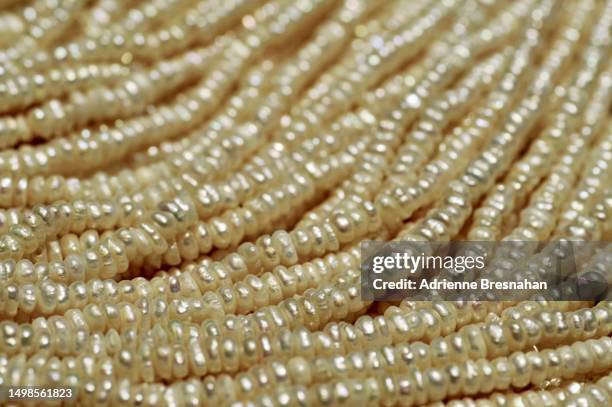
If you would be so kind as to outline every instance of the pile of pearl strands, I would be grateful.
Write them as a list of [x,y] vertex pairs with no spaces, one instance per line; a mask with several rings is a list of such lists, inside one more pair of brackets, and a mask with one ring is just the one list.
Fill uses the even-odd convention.
[[[612,239],[612,42],[612,0],[0,0],[0,386],[71,387],[75,397],[52,405],[201,406],[603,406],[612,406],[612,297],[598,302],[544,300],[371,302],[360,295],[360,242],[366,240],[453,241],[604,241]],[[527,259],[543,269],[550,264],[548,247],[517,257],[499,253],[489,260],[528,274],[520,265]],[[584,251],[581,272],[598,273],[609,282],[612,259],[608,251]]]

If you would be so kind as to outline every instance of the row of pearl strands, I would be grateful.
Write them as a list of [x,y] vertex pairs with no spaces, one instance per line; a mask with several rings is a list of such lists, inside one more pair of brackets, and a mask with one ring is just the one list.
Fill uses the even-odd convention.
[[495,61],[496,64],[498,60],[497,59],[493,59],[492,62]]
[[[145,182],[150,182],[152,181],[142,180]],[[146,177],[149,178],[151,177]],[[138,180],[137,179],[137,181],[138,181]]]
[[[501,356],[515,350],[525,349],[534,344],[543,344],[548,346],[565,341],[572,341],[580,338],[604,335],[610,330],[610,311],[603,305],[592,310],[586,309],[563,315],[563,313],[552,313],[547,310],[537,312],[530,318],[523,315],[518,319],[506,321],[502,324],[496,321],[486,323],[474,331],[474,326],[465,327],[462,331],[467,337],[460,338],[453,334],[444,338],[439,338],[440,332],[440,325],[437,326],[438,332],[430,331],[435,325],[428,328],[424,331],[418,329],[416,324],[409,331],[403,330],[404,334],[395,330],[399,328],[392,328],[393,338],[405,341],[418,339],[420,335],[427,334],[430,339],[433,353],[437,355],[441,363],[448,359],[467,357],[461,344],[463,340],[467,340],[465,346],[476,346],[470,353],[474,351],[477,355]],[[102,343],[93,348],[87,346],[82,349],[92,349],[99,356],[103,356],[107,352],[118,357],[125,359],[123,363],[135,363],[136,359],[129,357],[134,346],[139,349],[148,343],[133,342],[126,348],[125,353],[117,348],[119,338],[115,332],[115,337],[107,335],[105,339],[106,345]],[[312,354],[313,351],[324,357],[334,354],[334,349],[319,348],[304,342],[306,332],[301,332],[302,339],[296,338],[301,345],[296,349],[292,349],[288,342],[281,342],[287,345],[281,345],[281,354],[290,357],[295,354],[300,355]],[[62,341],[64,345],[58,348],[64,356],[71,347],[69,343],[72,338],[77,339],[79,334],[58,331],[56,335],[61,335],[56,339]],[[209,336],[203,332],[204,337],[197,335],[189,334],[191,338],[199,338],[205,348],[207,357],[212,357],[216,351],[208,347],[213,345],[210,339],[216,340],[219,336]],[[377,347],[376,342],[366,342],[361,345],[357,345],[352,349],[359,349],[360,352]],[[245,343],[244,355],[240,352],[242,358],[253,352],[252,357],[256,357],[258,345],[252,342],[253,349],[249,352]],[[218,343],[219,349],[225,349],[229,352],[231,342],[226,340]],[[160,352],[167,346],[165,342],[158,343],[154,345]],[[236,350],[243,349],[234,342],[240,340],[236,338],[230,348]],[[209,369],[224,369],[222,364],[213,364]],[[193,349],[194,342],[190,341],[189,349],[195,352],[200,346],[196,343],[197,347]],[[575,335],[566,329],[568,325],[576,328]],[[484,337],[476,340],[474,336],[481,330]],[[182,345],[176,344],[172,347],[176,352]],[[273,348],[263,352],[278,352],[274,345]],[[196,371],[201,373],[205,371],[201,365]],[[513,332],[512,337],[513,339],[509,341],[509,332]],[[6,337],[6,344],[10,344],[10,337]],[[5,333],[10,332],[6,329],[10,327],[5,324]],[[157,331],[148,331],[147,336]],[[443,324],[453,324],[449,320]],[[518,315],[511,313],[514,319]],[[263,350],[267,346],[262,342]],[[175,335],[180,333],[182,331],[175,331]],[[323,338],[316,339],[312,338],[317,342]],[[164,371],[163,370],[161,374],[170,374]],[[202,329],[206,329],[206,325],[202,325]],[[161,336],[156,340],[163,340]],[[405,332],[412,334],[406,336]],[[237,353],[232,357],[238,357]],[[236,363],[242,359],[236,359]],[[148,341],[154,338],[149,337]],[[425,351],[426,347],[420,350]],[[178,325],[174,329],[179,329]],[[189,331],[184,331],[185,335]],[[235,334],[240,333],[235,330]],[[35,333],[34,337],[39,337]],[[124,340],[129,338],[124,336]],[[208,336],[209,341],[205,341]],[[280,339],[284,341],[289,339]],[[161,352],[158,357],[162,356]],[[440,310],[445,308],[437,308]]]
[[[589,51],[583,53],[585,57],[582,68],[572,74],[575,79],[568,87],[558,88],[555,92],[564,92],[565,96],[559,99],[558,106],[551,114],[555,117],[537,140],[532,142],[529,150],[519,161],[515,163],[503,182],[496,185],[480,207],[475,211],[473,223],[467,235],[470,239],[483,240],[499,235],[498,223],[511,213],[514,208],[521,203],[541,178],[550,168],[550,162],[547,158],[560,149],[569,132],[574,128],[576,121],[573,117],[579,109],[583,110],[588,96],[596,83],[595,77],[597,65],[592,67],[587,63]],[[509,202],[510,204],[499,209],[494,205],[499,202],[504,203]],[[602,52],[594,45],[590,45],[591,52]],[[495,222],[496,228],[492,230],[489,221]],[[481,232],[479,228],[481,223],[484,228]],[[500,215],[490,216],[498,211]]]
[[171,392],[170,394],[172,394]]
[[[86,195],[89,190],[93,192],[92,188],[95,184],[98,188],[95,193],[101,193],[108,194],[104,191],[112,191],[111,194],[125,194],[137,188],[157,182],[162,177],[169,177],[169,171],[174,171],[173,167],[164,162],[146,169],[145,168],[139,169],[134,175],[127,170],[121,174],[121,178],[113,177],[110,180],[102,174],[102,176],[93,178],[94,184],[88,181],[82,183],[77,179],[61,180],[56,177],[52,177],[47,180],[43,178],[36,178],[29,181],[23,179],[19,180],[5,181],[15,185],[20,185],[22,181],[26,183],[25,187],[29,190],[35,204],[43,199],[48,200],[53,199],[51,195],[53,195],[56,199],[65,196],[67,200],[72,200],[80,195]],[[228,126],[228,118],[223,116],[218,121],[216,118],[209,124],[211,130],[196,130],[194,134],[187,138],[196,140],[203,137],[206,144],[202,146],[210,147],[212,141],[221,137],[218,130],[219,126]],[[221,164],[220,157],[212,155],[209,151],[205,150],[201,152],[207,156],[203,164],[210,166],[208,162],[212,163],[214,169],[223,170],[219,167]],[[203,168],[201,163],[199,163],[199,172],[193,175],[203,182],[206,176],[210,177],[210,171],[203,174],[201,169]],[[51,194],[45,193],[45,184],[53,183],[59,190]],[[339,32],[332,22],[329,28],[333,29],[332,32],[327,34],[325,38],[335,38]],[[227,152],[230,154],[238,154],[237,145]],[[240,105],[246,103],[239,98],[231,102]],[[193,154],[197,154],[202,148],[196,149],[195,146],[190,146],[190,150],[193,149]],[[316,66],[319,64],[308,65],[298,60],[300,64],[296,67],[305,66]],[[308,78],[314,71],[306,71],[302,76]],[[276,101],[268,108],[273,109],[277,109],[278,101]],[[261,106],[258,111],[265,112],[266,106]],[[122,184],[118,190],[113,191],[118,183]],[[174,166],[178,166],[178,160],[174,159]],[[338,42],[336,41],[324,40],[333,44]],[[334,55],[329,51],[324,54],[331,56]],[[245,123],[243,128],[248,128],[249,124]],[[178,167],[175,171],[180,172],[182,168]],[[292,77],[294,75],[293,71],[288,71]],[[226,160],[226,162],[237,162],[234,160]],[[258,87],[251,91],[260,91]],[[185,167],[184,170],[189,171],[190,168]],[[20,193],[17,189],[12,193]],[[248,147],[253,147],[251,142]],[[283,74],[282,69],[278,68],[282,71],[278,73]],[[257,126],[258,132],[260,127],[255,123]],[[287,69],[291,68],[290,64]],[[356,7],[356,11],[360,10]],[[348,23],[351,23],[350,18]]]
[[[492,360],[480,359],[476,361],[456,362],[447,363],[444,368],[429,367],[409,368],[405,374],[400,371],[381,373],[375,376],[383,376],[390,380],[395,377],[401,377],[405,380],[416,380],[417,389],[406,388],[400,393],[405,401],[410,400],[409,396],[416,396],[415,401],[435,400],[443,398],[447,392],[451,395],[462,394],[473,394],[480,391],[489,392],[494,389],[504,389],[510,386],[522,387],[529,383],[542,383],[545,379],[559,377],[570,378],[577,374],[595,370],[604,371],[609,368],[609,353],[605,350],[612,345],[608,336],[600,339],[583,342],[575,342],[570,346],[564,346],[554,349],[526,353],[516,352],[509,357],[499,357]],[[304,363],[296,360],[285,373],[299,382],[307,381],[310,376],[305,369]],[[332,380],[332,386],[338,386],[345,383],[358,383],[362,380],[369,380],[365,378]],[[104,368],[102,380],[109,382],[109,391],[112,387],[112,370]],[[227,397],[232,395],[231,382],[219,383],[219,392],[227,391]],[[10,364],[10,370],[16,374],[24,367],[19,367],[20,363],[16,361]],[[312,389],[320,389],[331,388],[327,383],[308,387]],[[430,377],[430,382],[421,384],[419,377]],[[360,397],[359,391],[357,394],[349,394],[343,397]],[[60,373],[63,369],[58,366],[52,369]],[[479,384],[477,378],[482,376],[485,381]],[[185,382],[178,382],[173,386],[182,386]],[[206,386],[202,386],[199,391],[205,391]],[[284,389],[295,389],[296,385]],[[93,385],[90,391],[97,391]],[[393,397],[393,391],[386,396]],[[260,397],[250,397],[251,401]],[[78,369],[77,365],[69,369]],[[302,389],[304,384],[296,387]],[[285,391],[282,386],[279,391]],[[172,368],[178,369],[179,365]]]
[[[131,9],[122,21],[118,21],[108,29],[93,37],[77,35],[67,44],[49,49],[34,48],[36,41],[24,36],[18,44],[0,53],[0,59],[7,75],[16,75],[30,71],[44,70],[47,66],[55,66],[67,63],[116,61],[130,64],[136,57],[149,61],[174,54],[176,50],[181,50],[193,44],[195,31],[199,31],[202,40],[200,44],[209,42],[215,35],[222,33],[232,26],[245,14],[252,11],[262,4],[261,0],[249,1],[233,0],[220,3],[214,0],[202,1],[201,4],[185,10],[184,19],[177,21],[169,21],[170,25],[160,27],[156,30],[152,27],[160,15],[166,17],[165,13],[176,11],[190,2],[185,0],[159,1],[144,1],[141,10]],[[267,12],[276,12],[269,2]],[[56,14],[65,15],[66,11],[59,9]],[[55,24],[60,31],[64,26]],[[39,31],[38,27],[34,26],[35,30]]]
[[[244,70],[245,65],[270,47],[281,45],[283,41],[299,33],[300,29],[324,12],[333,4],[321,0],[313,3],[307,12],[301,12],[294,6],[288,5],[277,14],[263,20],[277,30],[283,30],[288,36],[272,35],[271,31],[262,30],[251,35],[247,30],[242,31],[244,35],[224,50],[224,56],[214,70],[200,81],[197,87],[187,90],[181,98],[175,98],[174,102],[156,107],[152,113],[134,118],[107,132],[93,132],[89,135],[74,135],[36,147],[18,150],[16,155],[9,150],[0,155],[6,158],[4,170],[19,171],[24,174],[55,173],[68,171],[64,163],[72,157],[79,158],[80,171],[90,170],[112,160],[119,160],[131,151],[175,135],[179,131],[185,131],[194,127],[199,121],[208,116]],[[115,148],[116,139],[122,140],[122,148]],[[289,15],[294,17],[290,20],[284,20]],[[148,129],[147,138],[142,134]],[[73,172],[79,168],[71,168]]]
[[[314,44],[304,50],[303,57],[288,61],[286,68],[279,68],[279,75],[287,74],[289,78],[278,78],[287,81],[298,72],[303,80],[316,73],[319,66],[323,67],[327,58],[331,58],[335,55],[332,49],[345,40],[341,34],[347,29],[358,22],[360,17],[369,12],[369,3],[363,2],[352,8],[340,7],[330,21],[319,28],[320,36],[313,39]],[[87,183],[75,178],[69,179],[64,179],[53,176],[49,178],[37,177],[29,180],[25,178],[18,179],[12,178],[3,180],[6,187],[5,191],[14,197],[6,197],[7,201],[11,200],[13,204],[18,204],[15,197],[19,193],[18,188],[13,187],[25,182],[25,196],[27,200],[26,205],[37,204],[61,199],[72,200],[79,197],[85,197],[94,185],[98,191],[109,191],[108,179],[98,177],[93,179],[95,184]],[[140,169],[135,173],[122,174],[122,179],[127,179],[142,186],[156,182],[162,177],[169,177],[168,171],[172,168],[164,162],[165,169],[160,168],[161,163],[149,169]],[[197,53],[190,52],[185,57],[191,59],[192,56],[196,57],[191,63],[196,67],[208,59],[218,57],[219,45],[210,49],[206,49]],[[124,195],[130,192],[127,185],[114,193]],[[46,187],[54,184],[54,192],[46,191]],[[128,77],[125,82],[129,86],[135,79]],[[200,129],[194,131],[193,136],[202,136]],[[231,102],[240,105],[246,103],[238,99]],[[197,56],[200,52],[207,57],[203,60]],[[232,151],[228,151],[229,154],[237,154],[235,145]],[[220,167],[219,157],[215,157],[217,161],[215,166]],[[146,99],[138,102],[137,106],[146,102]],[[198,174],[199,180],[203,180],[202,174]],[[307,66],[305,73],[300,67]],[[122,106],[125,101],[118,100]],[[132,97],[138,97],[137,91]],[[318,57],[319,61],[312,60]],[[319,53],[319,49],[324,52]]]
[[[96,284],[95,280],[90,280],[87,287],[87,292],[91,292],[91,290],[94,290],[96,286]],[[249,281],[249,285],[255,287],[255,281]],[[100,281],[99,284],[101,284],[104,282]],[[234,285],[235,288],[239,287],[235,285]],[[287,271],[291,271],[291,267],[290,269]],[[253,277],[251,277],[251,280],[253,280]],[[19,272],[19,268],[17,271]]]

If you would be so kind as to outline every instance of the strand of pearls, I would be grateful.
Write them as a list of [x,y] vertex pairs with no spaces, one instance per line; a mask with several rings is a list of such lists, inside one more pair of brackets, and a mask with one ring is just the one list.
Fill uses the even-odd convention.
[[[468,326],[444,339],[434,340],[429,346],[418,342],[393,348],[385,347],[371,354],[364,355],[365,349],[350,354],[344,359],[337,357],[330,358],[334,350],[313,346],[319,339],[310,345],[307,332],[302,331],[297,338],[298,348],[291,349],[291,340],[280,337],[280,350],[285,358],[296,354],[302,355],[289,360],[287,369],[277,362],[272,362],[268,375],[273,379],[278,369],[296,373],[296,377],[276,377],[281,382],[288,380],[292,383],[307,384],[305,380],[323,381],[337,379],[353,372],[358,376],[367,375],[368,369],[390,369],[397,373],[415,367],[422,370],[451,363],[459,363],[484,357],[500,357],[537,344],[554,345],[567,340],[574,341],[610,334],[610,310],[599,306],[600,313],[594,313],[587,309],[566,315],[544,311],[532,318],[524,318],[507,324],[489,323],[482,326]],[[245,346],[243,357],[233,353],[243,348],[227,340],[218,342],[215,336],[201,338],[195,337],[185,331],[182,335],[188,335],[184,340],[190,339],[188,349],[184,354],[196,358],[181,367],[176,365],[181,359],[172,360],[168,359],[173,352],[178,353],[181,345],[170,346],[159,342],[165,335],[159,336],[163,331],[153,329],[149,340],[157,338],[151,350],[156,349],[151,356],[153,364],[145,365],[138,369],[131,364],[139,362],[131,356],[131,351],[121,350],[119,343],[105,350],[98,350],[97,357],[114,357],[130,371],[143,373],[166,363],[172,364],[157,371],[167,380],[176,371],[179,379],[188,374],[188,369],[196,369],[192,374],[205,375],[207,364],[210,369],[231,369],[232,362],[236,368],[258,356],[257,345]],[[146,358],[147,341],[139,343],[132,340],[129,349],[138,349],[137,353]],[[592,345],[600,360],[610,345],[608,337],[602,336],[609,342],[603,342],[604,348],[596,344]],[[310,350],[324,356],[316,358],[312,367],[304,359]],[[70,335],[61,335],[65,346],[58,349],[62,355],[71,354],[66,347]],[[244,380],[255,380],[243,375],[241,379],[241,386],[246,386],[247,395],[253,385]],[[34,365],[47,362],[40,354],[27,364]],[[538,369],[540,383],[545,378],[541,375],[546,369],[541,360]],[[541,354],[552,363],[557,363],[548,350]],[[508,336],[506,329],[513,333],[511,342],[504,341]],[[274,338],[271,347],[267,352],[275,352]],[[251,369],[262,375],[262,369]],[[211,365],[203,362],[212,358]],[[201,350],[198,341],[204,341]],[[530,352],[528,357],[539,352]],[[396,361],[401,364],[394,368]],[[180,333],[174,328],[175,335]],[[117,335],[115,341],[121,341]],[[248,360],[240,362],[242,357]],[[218,357],[222,358],[216,363]]]
[[[75,66],[59,67],[43,72],[19,74],[8,77],[0,78],[0,94],[2,98],[0,102],[0,111],[5,113],[40,102],[48,98],[59,97],[70,91],[89,86],[93,83],[111,84],[130,74],[129,69],[117,64],[80,64]],[[12,117],[3,117],[3,121],[19,120]],[[22,126],[28,126],[25,122]],[[10,132],[6,135],[10,137]]]

